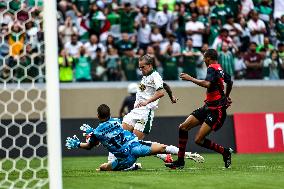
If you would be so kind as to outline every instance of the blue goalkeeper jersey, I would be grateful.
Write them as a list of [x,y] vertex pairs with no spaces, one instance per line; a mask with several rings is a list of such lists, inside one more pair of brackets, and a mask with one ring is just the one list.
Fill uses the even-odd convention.
[[138,142],[138,138],[132,133],[128,131],[123,129],[120,120],[117,118],[110,118],[109,120],[104,122],[100,123],[96,129],[94,130],[95,140],[99,141],[103,146],[107,148],[109,152],[113,153],[116,157],[126,157],[130,149],[131,144],[135,142]]

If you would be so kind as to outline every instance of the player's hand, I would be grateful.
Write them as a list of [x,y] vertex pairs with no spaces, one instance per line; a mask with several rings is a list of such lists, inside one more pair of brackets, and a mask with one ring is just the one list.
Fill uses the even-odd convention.
[[232,103],[232,101],[230,97],[227,97],[226,106],[226,108],[230,107]]
[[174,96],[172,96],[171,101],[173,103],[177,103],[178,100],[179,99]]
[[92,127],[87,124],[83,124],[80,128],[80,130],[84,131],[86,135],[87,133],[87,135],[93,132],[94,130]]
[[135,107],[136,108],[143,107],[141,106],[146,106],[148,104],[147,101],[141,101],[143,102],[139,102]]
[[79,148],[81,142],[80,141],[75,134],[71,139],[71,137],[67,137],[65,146],[69,149],[74,149]]
[[181,73],[180,76],[181,79],[184,80],[191,81],[191,78],[193,78],[189,75],[185,73]]

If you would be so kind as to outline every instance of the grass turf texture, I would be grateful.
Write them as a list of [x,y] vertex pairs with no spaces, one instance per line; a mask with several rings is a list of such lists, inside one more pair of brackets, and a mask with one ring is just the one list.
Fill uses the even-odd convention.
[[179,189],[183,188],[206,189],[225,189],[234,188],[238,189],[242,188],[255,189],[279,189],[284,188],[284,153],[278,154],[239,155],[233,153],[232,162],[232,167],[225,170],[221,155],[217,154],[203,154],[206,163],[200,164],[196,163],[190,160],[186,160],[186,165],[184,169],[180,170],[171,170],[165,167],[162,161],[154,157],[150,157],[140,158],[138,162],[142,163],[143,170],[124,172],[96,172],[95,169],[102,163],[106,161],[107,157],[87,157],[63,158],[63,180],[64,188],[69,189],[87,188],[130,189]]
[[[206,163],[200,164],[196,163],[190,160],[186,160],[186,165],[184,169],[180,170],[171,170],[165,167],[162,161],[154,157],[150,157],[140,158],[138,162],[142,163],[143,169],[138,171],[118,172],[96,172],[95,170],[100,164],[105,162],[108,157],[81,157],[63,158],[63,181],[64,189],[129,189],[180,189],[184,188],[203,189],[280,189],[284,189],[284,153],[277,154],[267,154],[243,155],[233,154],[232,165],[231,169],[225,169],[221,155],[217,154],[203,154]],[[9,179],[11,182],[15,182],[19,175],[18,171],[13,171],[11,161],[3,159],[1,159],[2,170],[10,170]],[[47,170],[38,170],[36,176],[42,178],[47,178]],[[25,161],[21,160],[16,163],[16,168],[21,171],[26,165]],[[33,173],[27,170],[22,173],[25,180],[33,178]],[[38,167],[40,162],[39,160],[31,160],[30,167]],[[5,174],[1,170],[0,175],[0,180],[4,180]],[[5,188],[9,188],[9,183],[0,186],[0,189]],[[20,181],[15,187],[23,188]],[[34,186],[32,180],[28,186]],[[46,160],[43,162],[46,167]],[[47,186],[42,188],[48,188]]]

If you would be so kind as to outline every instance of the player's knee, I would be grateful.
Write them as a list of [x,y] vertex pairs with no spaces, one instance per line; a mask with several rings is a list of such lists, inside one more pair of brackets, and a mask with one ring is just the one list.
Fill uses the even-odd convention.
[[200,137],[196,136],[198,137],[195,137],[195,142],[197,145],[201,145],[204,139]]
[[184,123],[182,123],[179,125],[179,129],[184,131],[188,131],[188,125]]

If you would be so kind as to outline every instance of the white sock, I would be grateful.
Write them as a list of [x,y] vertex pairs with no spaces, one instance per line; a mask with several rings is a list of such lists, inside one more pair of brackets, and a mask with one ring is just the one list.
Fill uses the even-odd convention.
[[168,146],[167,146],[165,150],[167,152],[165,153],[176,155],[178,154],[179,148],[175,147],[177,146],[170,145]]
[[124,171],[130,171],[135,170],[142,169],[141,163],[135,163],[130,167],[123,170]]
[[154,157],[156,157],[164,161],[166,160],[166,156],[168,155],[164,154],[158,154]]
[[108,158],[108,162],[111,162],[117,158],[114,156],[115,155],[109,152]]

